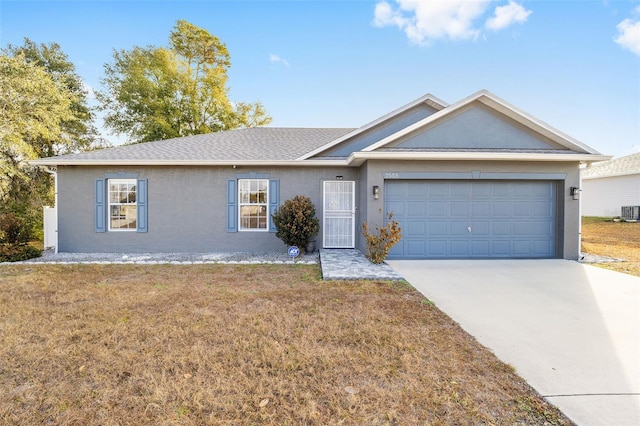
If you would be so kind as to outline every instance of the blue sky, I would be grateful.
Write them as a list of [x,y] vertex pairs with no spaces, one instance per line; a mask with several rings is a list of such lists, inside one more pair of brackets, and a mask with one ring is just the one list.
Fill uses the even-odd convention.
[[[341,1],[20,1],[0,0],[0,45],[21,44],[25,36],[39,43],[58,42],[88,86],[99,89],[104,63],[112,61],[112,49],[130,49],[134,46],[167,45],[168,35],[178,19],[184,19],[217,35],[229,48],[232,65],[229,73],[230,99],[240,101],[261,101],[273,119],[272,126],[297,127],[358,127],[429,92],[451,104],[483,88],[605,154],[618,157],[640,151],[640,1],[429,0]],[[114,142],[120,140],[114,136],[106,136]]]

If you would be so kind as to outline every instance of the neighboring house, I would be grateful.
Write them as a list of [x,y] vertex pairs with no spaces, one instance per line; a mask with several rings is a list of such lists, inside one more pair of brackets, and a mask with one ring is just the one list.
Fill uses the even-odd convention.
[[614,217],[621,216],[621,206],[640,206],[640,152],[631,155],[593,164],[585,169],[582,174],[582,216]]
[[391,251],[390,258],[579,258],[579,203],[570,196],[570,187],[580,187],[580,165],[610,159],[488,92],[481,91],[450,105],[428,94],[358,129],[272,128],[250,128],[118,147],[33,161],[57,173],[58,250],[62,252],[150,252],[283,251],[287,248],[275,236],[271,213],[284,201],[300,194],[312,198],[321,223],[318,245],[322,248],[366,248],[361,231],[364,220],[370,225],[383,223],[385,215],[391,211],[402,227],[403,238]]

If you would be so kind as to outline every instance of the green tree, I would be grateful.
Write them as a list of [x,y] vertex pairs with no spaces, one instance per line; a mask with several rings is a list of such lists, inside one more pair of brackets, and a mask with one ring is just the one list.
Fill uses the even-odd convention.
[[3,54],[10,57],[22,56],[28,63],[41,67],[56,84],[60,91],[67,93],[70,103],[71,114],[59,122],[60,130],[51,137],[40,135],[27,141],[34,149],[39,157],[45,157],[88,150],[97,147],[104,147],[104,141],[98,137],[98,133],[94,125],[94,114],[88,103],[88,91],[83,82],[82,78],[76,73],[75,66],[68,58],[57,43],[45,44],[38,44],[26,37],[22,46],[9,45],[3,50]]
[[26,37],[22,46],[9,45],[0,51],[0,213],[13,212],[26,221],[36,235],[41,235],[41,206],[53,203],[53,184],[51,176],[38,167],[30,166],[26,160],[110,146],[108,142],[98,136],[93,121],[93,112],[88,103],[88,91],[72,63],[57,43],[37,44]]
[[62,123],[73,118],[72,106],[73,94],[63,88],[48,74],[44,68],[28,61],[22,53],[13,57],[0,55],[0,211],[12,211],[29,220],[33,227],[37,227],[39,208],[45,201],[50,201],[50,180],[44,172],[28,164],[27,160],[38,158],[43,155],[43,146],[34,141],[54,141],[62,138],[63,132]]
[[170,34],[168,48],[151,46],[114,51],[114,62],[105,64],[105,75],[102,82],[106,90],[97,93],[97,97],[105,114],[105,126],[115,133],[127,135],[130,141],[136,143],[269,124],[271,120],[261,103],[232,102],[228,99],[227,72],[231,62],[226,46],[218,38],[207,31],[180,19]]

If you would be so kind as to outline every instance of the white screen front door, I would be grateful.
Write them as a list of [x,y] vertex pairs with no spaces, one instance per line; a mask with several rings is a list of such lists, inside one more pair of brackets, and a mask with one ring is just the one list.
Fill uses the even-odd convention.
[[355,181],[325,181],[323,186],[323,248],[354,248],[355,224],[355,195],[354,191]]

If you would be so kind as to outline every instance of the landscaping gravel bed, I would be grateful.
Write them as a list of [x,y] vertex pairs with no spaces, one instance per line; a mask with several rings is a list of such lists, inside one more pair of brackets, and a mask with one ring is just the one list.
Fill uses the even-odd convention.
[[202,264],[206,263],[249,264],[261,264],[265,263],[282,264],[291,264],[295,263],[312,264],[318,263],[318,253],[305,254],[296,259],[292,259],[286,252],[273,252],[251,253],[240,252],[224,253],[59,253],[55,253],[51,250],[45,250],[42,257],[14,263],[47,263],[70,264],[76,263],[135,264]]

